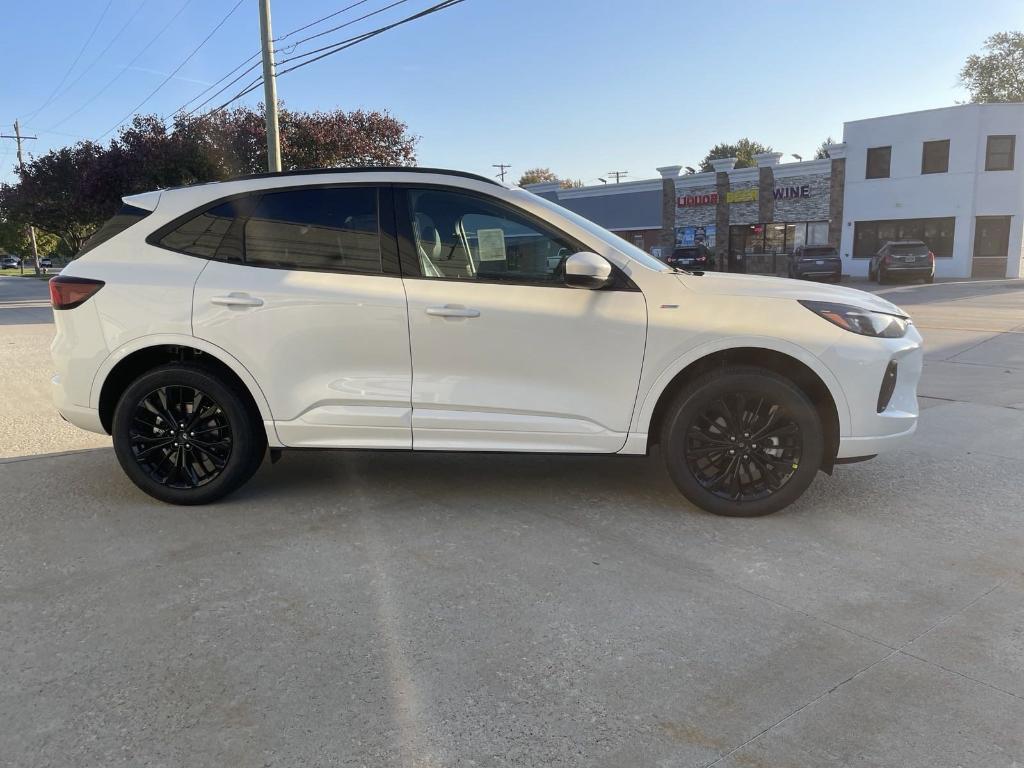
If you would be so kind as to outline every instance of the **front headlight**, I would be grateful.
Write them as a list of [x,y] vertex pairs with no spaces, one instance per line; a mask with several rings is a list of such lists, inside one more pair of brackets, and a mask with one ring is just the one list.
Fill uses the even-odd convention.
[[863,335],[884,338],[900,338],[906,334],[909,321],[907,317],[868,310],[849,305],[826,302],[800,300],[799,303],[821,317],[846,330]]

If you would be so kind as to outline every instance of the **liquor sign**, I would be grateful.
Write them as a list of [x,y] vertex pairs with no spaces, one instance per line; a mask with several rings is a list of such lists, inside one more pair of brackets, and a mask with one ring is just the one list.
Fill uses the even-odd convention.
[[791,199],[806,198],[810,198],[810,188],[807,184],[799,186],[776,186],[773,193],[775,200]]
[[682,195],[677,198],[677,207],[689,207],[713,205],[718,204],[719,196],[716,191],[711,193],[692,195]]

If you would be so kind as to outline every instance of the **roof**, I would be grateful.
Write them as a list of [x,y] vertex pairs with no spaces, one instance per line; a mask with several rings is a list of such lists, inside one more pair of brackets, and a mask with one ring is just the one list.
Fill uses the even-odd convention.
[[472,173],[457,170],[415,166],[359,166],[360,167],[324,168],[303,169],[284,171],[249,174],[223,179],[165,188],[169,190],[187,188],[207,184],[223,183],[258,179],[314,175],[357,173],[417,173],[447,175],[471,179],[495,185],[503,186],[496,180]]

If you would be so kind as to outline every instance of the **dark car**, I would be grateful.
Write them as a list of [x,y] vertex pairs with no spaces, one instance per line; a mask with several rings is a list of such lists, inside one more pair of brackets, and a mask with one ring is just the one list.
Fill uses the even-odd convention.
[[869,264],[869,279],[884,285],[894,279],[922,279],[928,283],[934,282],[935,266],[935,257],[924,242],[917,240],[887,241],[872,258]]
[[828,280],[832,282],[840,282],[842,275],[842,266],[840,257],[835,247],[824,245],[815,246],[797,246],[791,256],[789,264],[789,277],[796,279],[811,279]]
[[676,247],[666,261],[669,265],[682,268],[713,269],[714,264],[713,253],[708,247],[702,244],[697,245]]

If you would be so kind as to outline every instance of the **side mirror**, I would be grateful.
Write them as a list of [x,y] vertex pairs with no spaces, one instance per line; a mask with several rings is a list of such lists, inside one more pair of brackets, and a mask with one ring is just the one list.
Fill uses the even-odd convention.
[[611,284],[613,280],[612,268],[609,262],[596,253],[583,251],[572,254],[565,262],[565,275],[566,283],[569,287],[593,290],[603,288]]

